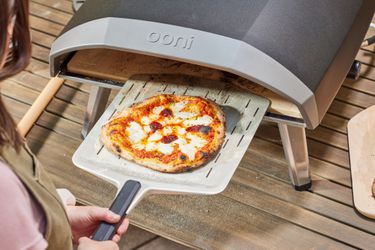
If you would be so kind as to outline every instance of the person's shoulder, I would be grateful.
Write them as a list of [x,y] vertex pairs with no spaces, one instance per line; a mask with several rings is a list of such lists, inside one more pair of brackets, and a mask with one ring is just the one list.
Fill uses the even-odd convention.
[[21,181],[13,170],[5,163],[1,161],[0,162],[0,195],[4,197],[5,196],[9,196],[11,197],[15,195],[28,195],[28,193],[26,189],[23,185]]

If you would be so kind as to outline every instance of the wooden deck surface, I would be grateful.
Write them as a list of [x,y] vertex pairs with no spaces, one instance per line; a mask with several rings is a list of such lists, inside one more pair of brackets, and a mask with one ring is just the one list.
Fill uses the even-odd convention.
[[[210,249],[244,249],[261,248],[288,249],[325,248],[341,249],[352,248],[373,249],[375,244],[375,222],[359,216],[353,208],[346,126],[349,119],[362,110],[375,104],[375,78],[374,45],[358,52],[357,59],[363,62],[361,76],[357,81],[346,80],[320,126],[313,131],[307,131],[310,160],[313,182],[310,192],[297,192],[290,186],[287,167],[277,128],[274,124],[265,123],[259,129],[248,151],[226,190],[222,194],[211,196],[153,195],[144,199],[130,215],[131,223],[149,231],[192,247]],[[82,203],[108,206],[116,191],[115,187],[74,167],[70,158],[81,141],[80,132],[88,96],[89,86],[66,81],[28,136],[28,141],[31,147],[50,172],[57,186],[70,188]],[[6,104],[16,120],[20,119],[49,79],[48,56],[50,45],[72,15],[71,2],[67,0],[32,0],[30,4],[33,45],[33,57],[29,66],[25,71],[1,83],[1,93]],[[151,235],[149,240],[163,241]],[[369,29],[368,36],[375,33],[375,29]],[[149,248],[158,249],[151,244]]]

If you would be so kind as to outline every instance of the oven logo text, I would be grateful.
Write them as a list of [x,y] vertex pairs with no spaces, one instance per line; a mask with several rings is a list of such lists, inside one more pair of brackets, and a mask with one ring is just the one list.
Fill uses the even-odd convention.
[[194,36],[189,37],[179,36],[174,36],[170,34],[164,33],[153,32],[149,33],[147,37],[147,41],[152,43],[156,43],[168,46],[189,50],[191,49],[194,41]]

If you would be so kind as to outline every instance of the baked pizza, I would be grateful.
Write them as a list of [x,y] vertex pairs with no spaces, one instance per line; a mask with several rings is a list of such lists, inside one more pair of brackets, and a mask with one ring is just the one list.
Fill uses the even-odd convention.
[[103,126],[101,132],[101,141],[106,147],[116,154],[126,159],[158,171],[172,173],[181,172],[193,169],[203,165],[210,161],[216,154],[220,148],[224,140],[225,133],[225,121],[224,114],[220,107],[212,101],[199,97],[170,95],[162,94],[146,99],[139,103],[134,104],[116,115]]

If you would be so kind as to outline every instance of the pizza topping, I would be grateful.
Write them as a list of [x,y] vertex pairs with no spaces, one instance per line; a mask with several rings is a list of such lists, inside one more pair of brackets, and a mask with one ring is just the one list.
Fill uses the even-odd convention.
[[138,150],[142,150],[146,148],[145,147],[143,144],[136,144],[132,145],[133,148]]
[[129,138],[132,143],[137,143],[144,139],[147,135],[144,131],[142,127],[137,122],[133,121],[131,123],[130,121],[128,128],[126,129]]
[[114,135],[114,134],[118,133],[118,130],[112,130],[110,133],[110,135]]
[[206,135],[211,131],[211,127],[209,126],[203,126],[200,128],[200,132],[206,134]]
[[191,134],[187,134],[186,138],[189,139],[189,143],[185,140],[179,138],[179,139],[174,142],[178,144],[179,144],[179,149],[180,149],[182,153],[186,154],[188,156],[189,160],[194,160],[195,158],[195,154],[202,148],[207,144],[207,141],[197,136]]
[[153,107],[153,112],[152,110],[153,114],[158,115],[160,114],[163,109],[164,111],[164,107],[162,106],[158,106],[154,108]]
[[200,132],[207,135],[210,132],[211,128],[212,127],[201,125],[193,125],[195,126],[188,127],[186,130],[186,131],[191,132]]
[[211,116],[205,115],[201,117],[199,117],[196,119],[186,120],[183,122],[184,126],[188,127],[198,125],[202,125],[207,126],[211,124],[213,120],[213,118]]
[[175,135],[167,135],[169,136],[164,136],[162,140],[163,143],[168,144],[178,139],[179,138]]
[[157,141],[163,138],[162,133],[161,135],[160,131],[158,131],[154,133],[148,138],[148,141]]
[[172,110],[168,108],[165,108],[164,110],[160,112],[160,115],[164,117],[168,117],[173,115]]
[[172,127],[168,126],[166,127],[164,127],[162,132],[164,136],[165,135],[168,135],[173,133],[173,131]]
[[153,142],[151,142],[147,144],[146,147],[146,151],[152,151],[157,149],[156,144]]
[[171,144],[167,144],[159,143],[157,146],[157,150],[166,155],[170,155],[174,150],[174,148]]
[[117,145],[115,145],[115,148],[118,153],[121,153],[121,148]]
[[185,101],[180,101],[182,102],[173,103],[171,106],[171,108],[174,114],[176,114],[182,110],[187,104],[187,102]]
[[190,141],[190,145],[191,144],[195,147],[200,148],[204,147],[207,142],[206,140],[201,138],[198,136],[191,134],[187,134],[186,138],[187,137]]
[[178,135],[182,135],[186,134],[186,132],[185,128],[179,127],[177,127],[177,131]]
[[176,166],[176,172],[189,170],[189,166],[194,167],[208,161],[217,150],[218,143],[222,143],[223,121],[214,106],[210,103],[198,97],[159,95],[146,105],[136,105],[131,107],[132,110],[125,115],[112,120],[106,131],[105,136],[109,136],[114,143],[111,148],[117,154],[121,154],[122,157],[127,158],[127,154],[123,154],[124,152],[130,154],[129,158],[137,162],[141,159],[146,159],[150,162],[154,162],[154,166],[145,164],[151,168],[160,169],[160,171],[172,172],[175,171],[157,166]]
[[146,125],[148,126],[144,126],[143,129],[146,133],[149,133],[153,131],[151,129],[150,126]]
[[209,154],[206,152],[201,152],[202,158],[208,158]]
[[159,122],[153,121],[150,125],[151,131],[154,132],[157,130],[162,128],[163,127]]
[[197,114],[189,112],[179,112],[175,114],[176,119],[177,118],[186,119],[192,118],[196,116],[197,116]]
[[151,121],[147,116],[145,116],[141,118],[141,123],[144,125],[148,125],[152,122]]
[[189,159],[189,160],[193,160],[195,159],[195,155],[196,151],[193,145],[189,144],[188,144],[181,147],[180,148],[181,152],[187,155]]

